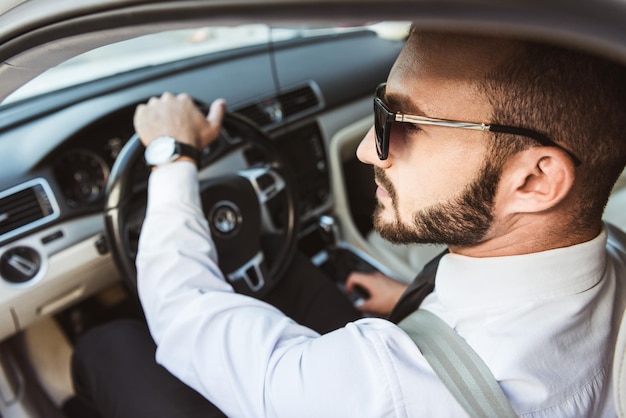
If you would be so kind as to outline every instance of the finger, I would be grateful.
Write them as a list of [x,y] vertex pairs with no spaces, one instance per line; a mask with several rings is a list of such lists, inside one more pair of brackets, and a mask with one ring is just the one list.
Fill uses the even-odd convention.
[[224,99],[216,99],[211,105],[206,119],[209,123],[209,127],[208,131],[206,135],[212,138],[216,137],[219,135],[225,113],[226,103]]
[[[145,104],[139,104],[135,110],[135,112],[133,118],[133,124],[135,132],[137,132],[142,128],[144,120],[144,116],[147,110],[147,105]],[[143,138],[142,141],[143,143]]]
[[146,106],[145,104],[140,104],[136,107],[134,115],[134,120],[136,121],[139,116],[144,112],[145,112]]
[[175,96],[170,92],[164,92],[161,97],[161,99],[166,100],[171,100],[175,98]]
[[179,105],[185,108],[189,108],[191,111],[196,112],[196,111],[200,114],[202,114],[198,108],[196,103],[194,100],[189,94],[185,93],[179,93],[175,98]]
[[225,112],[226,103],[224,99],[217,99],[213,101],[210,107],[209,112],[207,116],[207,119],[211,125],[221,125]]
[[345,289],[347,293],[352,293],[356,285],[362,285],[363,281],[362,280],[362,273],[356,272],[352,272],[348,277],[345,284]]
[[354,306],[360,311],[364,312],[376,314],[385,314],[385,312],[381,312],[381,310],[379,306],[379,304],[376,300],[368,299],[359,299],[359,303]]

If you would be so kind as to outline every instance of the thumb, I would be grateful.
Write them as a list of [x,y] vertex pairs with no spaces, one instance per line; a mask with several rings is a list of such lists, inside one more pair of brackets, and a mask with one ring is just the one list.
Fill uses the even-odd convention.
[[218,137],[220,133],[221,128],[223,119],[225,114],[226,104],[225,99],[217,99],[213,101],[210,107],[209,112],[206,118],[208,123],[208,127],[203,134],[203,139],[209,142]]
[[361,285],[363,280],[362,279],[362,274],[358,272],[352,272],[348,277],[345,284],[345,289],[347,293],[351,293],[356,285]]

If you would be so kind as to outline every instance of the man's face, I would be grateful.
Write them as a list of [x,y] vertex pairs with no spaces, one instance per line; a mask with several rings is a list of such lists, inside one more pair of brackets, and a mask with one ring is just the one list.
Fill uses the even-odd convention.
[[[374,131],[370,130],[359,147],[357,154],[360,160],[374,165],[376,174],[378,207],[374,216],[375,227],[383,237],[397,243],[437,243],[455,246],[471,246],[482,241],[492,225],[494,198],[501,170],[487,158],[491,136],[483,132],[441,127],[394,123],[390,136],[389,159],[380,161],[375,152]],[[475,78],[485,72],[489,64],[489,48],[473,45],[455,49],[455,45],[420,45],[410,40],[390,72],[384,100],[393,111],[445,119],[488,122],[492,111],[488,101],[476,88]]]

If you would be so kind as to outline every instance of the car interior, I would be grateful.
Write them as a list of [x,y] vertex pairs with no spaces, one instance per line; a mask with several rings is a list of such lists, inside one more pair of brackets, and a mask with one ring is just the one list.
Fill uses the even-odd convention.
[[[421,267],[444,248],[438,246],[390,245],[373,230],[371,216],[376,203],[372,169],[356,160],[355,149],[373,123],[372,102],[375,87],[385,79],[407,36],[410,23],[397,17],[385,23],[366,14],[358,22],[283,20],[261,25],[248,16],[243,22],[163,19],[141,25],[141,13],[124,29],[120,24],[70,31],[52,42],[36,45],[35,36],[24,40],[27,53],[20,55],[18,39],[2,50],[1,77],[11,77],[16,85],[35,78],[21,89],[0,87],[4,100],[0,105],[0,417],[70,417],[68,406],[74,396],[69,367],[73,344],[87,329],[120,317],[141,315],[135,291],[134,258],[145,206],[148,171],[132,125],[135,106],[165,92],[188,93],[202,109],[218,97],[226,99],[229,115],[217,142],[204,151],[199,175],[204,188],[225,187],[213,179],[244,179],[245,187],[253,186],[252,198],[263,234],[281,237],[282,245],[260,243],[269,264],[269,276],[242,273],[243,280],[230,276],[236,288],[244,293],[261,294],[281,272],[279,264],[295,250],[305,255],[341,289],[350,271],[377,271],[409,283]],[[626,229],[626,175],[621,176],[606,209],[605,220]],[[226,232],[220,230],[218,201],[205,201],[205,211],[216,241],[223,239],[224,252],[242,242],[230,243]],[[617,51],[617,43],[595,41],[582,44],[626,61]],[[541,35],[556,42],[576,42],[580,39],[562,33],[549,38],[547,28]],[[56,75],[43,71],[71,58]],[[218,51],[202,46],[228,40]],[[241,259],[225,269],[241,270]],[[244,212],[248,204],[244,198],[239,205]],[[4,15],[21,12],[19,5]],[[180,50],[196,48],[187,55]],[[117,67],[107,74],[105,66]],[[355,301],[364,295],[349,295]],[[81,54],[93,49],[96,55]],[[112,44],[108,50],[96,47]]]

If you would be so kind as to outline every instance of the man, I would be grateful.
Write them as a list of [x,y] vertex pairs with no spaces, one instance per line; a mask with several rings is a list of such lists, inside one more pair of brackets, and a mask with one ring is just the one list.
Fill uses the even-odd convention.
[[[364,138],[356,153],[361,161],[374,165],[379,203],[374,219],[379,233],[394,242],[427,242],[447,244],[450,252],[439,260],[434,291],[420,304],[453,327],[487,364],[518,414],[526,416],[615,416],[610,373],[617,321],[624,308],[620,278],[626,271],[625,235],[600,221],[611,188],[626,163],[625,123],[626,85],[622,68],[572,51],[503,39],[413,32],[386,81],[375,93],[376,125]],[[221,276],[199,203],[195,165],[184,159],[156,168],[150,177],[148,207],[137,260],[139,293],[157,349],[156,360],[228,416],[344,417],[349,416],[464,416],[462,411],[408,336],[392,322],[378,318],[362,319],[323,335],[297,323],[264,302],[235,294]],[[200,149],[217,137],[224,104],[215,102],[206,120],[186,96],[165,94],[136,109],[135,126],[145,146],[164,134]],[[383,277],[352,276],[349,287],[358,282],[371,290],[373,302],[379,298],[378,284],[389,284]],[[377,310],[387,311],[403,288],[394,287]],[[489,124],[494,132],[480,129]]]

